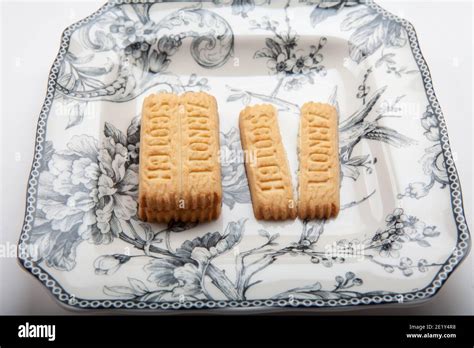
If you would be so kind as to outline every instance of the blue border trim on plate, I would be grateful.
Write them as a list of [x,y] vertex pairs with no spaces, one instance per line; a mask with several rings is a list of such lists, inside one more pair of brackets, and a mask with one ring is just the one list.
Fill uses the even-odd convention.
[[[416,32],[411,23],[392,14],[370,0],[360,3],[371,7],[386,18],[395,21],[403,26],[407,33],[412,53],[422,75],[423,83],[429,103],[439,122],[442,150],[445,164],[448,174],[451,202],[453,214],[458,233],[456,246],[450,256],[427,287],[414,292],[393,295],[373,296],[364,296],[359,298],[332,300],[258,300],[230,301],[226,300],[218,301],[194,301],[151,303],[140,302],[129,300],[89,300],[73,297],[48,273],[21,252],[26,249],[21,245],[29,238],[28,234],[31,230],[34,216],[40,164],[46,132],[47,120],[55,93],[57,80],[61,65],[68,48],[73,32],[118,4],[156,2],[144,0],[116,0],[107,3],[91,15],[68,27],[62,34],[60,49],[50,71],[48,80],[46,97],[41,110],[36,131],[35,150],[32,167],[28,181],[25,216],[19,243],[19,261],[22,266],[46,286],[61,303],[78,308],[101,309],[119,308],[144,310],[232,308],[293,307],[337,307],[399,303],[402,297],[405,304],[433,297],[460,263],[465,259],[469,252],[471,244],[470,234],[464,214],[461,186],[451,151],[446,124],[445,120],[434,90],[430,71],[421,52]],[[162,1],[165,2],[180,2],[180,0]]]

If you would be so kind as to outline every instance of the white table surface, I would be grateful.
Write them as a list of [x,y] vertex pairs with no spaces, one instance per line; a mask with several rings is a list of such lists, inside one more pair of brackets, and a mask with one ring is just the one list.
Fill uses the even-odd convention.
[[[59,39],[64,28],[90,14],[102,5],[104,1],[10,1],[0,0],[0,28],[1,32],[0,51],[1,80],[0,99],[1,110],[0,125],[0,241],[4,246],[13,245],[17,242],[23,220],[27,178],[32,160],[37,118],[45,95],[48,72],[59,47]],[[473,1],[378,1],[386,9],[411,21],[417,30],[422,50],[432,72],[435,88],[446,118],[452,147],[457,156],[456,162],[462,184],[467,220],[472,229],[473,205],[473,140],[473,74],[472,70],[473,52]],[[15,257],[0,257],[0,314],[63,314],[78,313],[66,310],[55,301],[43,285],[21,269]],[[457,269],[434,299],[424,304],[410,307],[388,307],[352,310],[338,313],[411,315],[422,314],[474,314],[474,260],[471,253],[461,266]]]

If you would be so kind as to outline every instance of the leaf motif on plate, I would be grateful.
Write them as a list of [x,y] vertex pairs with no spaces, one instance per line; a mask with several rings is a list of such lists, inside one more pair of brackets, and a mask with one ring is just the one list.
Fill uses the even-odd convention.
[[341,30],[346,31],[352,31],[351,35],[349,39],[349,52],[351,59],[358,63],[360,63],[382,46],[389,47],[403,47],[407,41],[405,29],[398,23],[383,17],[383,15],[378,13],[373,9],[367,6],[357,8],[348,14],[341,24]]
[[110,137],[116,142],[114,143],[119,143],[125,147],[127,143],[127,139],[125,135],[113,125],[109,122],[105,122],[104,127],[104,133],[106,137]]
[[316,26],[328,18],[337,14],[346,7],[351,7],[359,4],[359,1],[340,1],[332,1],[310,0],[300,0],[309,5],[315,5],[310,15],[310,22],[312,26]]
[[68,129],[75,126],[81,124],[84,118],[84,114],[87,106],[87,102],[85,102],[72,100],[70,101],[64,103],[64,104],[68,119],[68,122],[65,128],[66,129]]

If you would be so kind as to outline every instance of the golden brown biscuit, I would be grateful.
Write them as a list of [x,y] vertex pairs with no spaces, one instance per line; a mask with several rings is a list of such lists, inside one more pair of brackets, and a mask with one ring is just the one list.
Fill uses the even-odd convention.
[[149,96],[144,100],[142,112],[140,142],[139,183],[139,218],[146,219],[142,207],[151,207],[158,210],[167,210],[177,206],[179,198],[179,154],[181,146],[179,140],[179,124],[177,116],[179,104],[179,97],[172,94],[163,93]]
[[293,197],[293,193],[290,173],[285,151],[281,139],[276,112],[274,106],[265,104],[248,107],[241,111],[239,121],[241,140],[244,151],[248,154],[246,158],[253,158],[256,163],[246,160],[245,164],[251,195],[254,214],[257,219],[274,220],[295,219],[297,210]]
[[180,99],[181,119],[182,169],[182,190],[184,202],[187,209],[213,208],[216,204],[221,205],[222,196],[221,175],[218,154],[219,156],[219,123],[217,109],[217,104],[215,98],[206,93],[193,93],[189,92],[182,95]]
[[146,216],[145,220],[149,222],[168,222],[172,220],[178,221],[193,222],[204,222],[214,220],[218,218],[220,214],[221,210],[221,205],[215,205],[214,207],[201,209],[189,209],[187,210],[183,209],[181,210],[177,209],[169,211],[163,211],[147,210],[145,209],[144,213]]
[[189,92],[181,96],[165,93],[148,96],[144,101],[142,114],[140,148],[139,185],[139,218],[146,221],[167,222],[173,219],[183,221],[206,221],[217,218],[220,212],[222,199],[221,176],[218,156],[219,146],[219,129],[216,99],[205,93],[195,93]]
[[301,117],[299,135],[299,163],[298,216],[303,219],[328,218],[337,216],[340,208],[340,173],[338,139],[338,127],[337,112],[335,108],[327,104],[308,102],[301,109]]

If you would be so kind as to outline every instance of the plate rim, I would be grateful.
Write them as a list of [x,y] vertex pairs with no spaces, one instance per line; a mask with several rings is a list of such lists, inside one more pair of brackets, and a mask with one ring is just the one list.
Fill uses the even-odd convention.
[[[422,76],[423,85],[428,102],[438,120],[441,135],[440,140],[444,162],[448,175],[451,209],[457,232],[456,246],[451,254],[427,286],[416,291],[386,295],[365,295],[359,298],[331,300],[274,300],[270,299],[254,300],[208,300],[173,302],[156,302],[148,303],[131,300],[113,299],[81,299],[69,294],[55,277],[31,260],[21,252],[23,243],[28,239],[28,232],[32,229],[33,215],[36,209],[36,189],[39,184],[39,170],[42,147],[44,141],[50,109],[56,90],[56,85],[60,67],[69,48],[70,38],[76,30],[117,5],[132,3],[157,3],[153,0],[110,0],[90,15],[69,26],[62,32],[59,49],[48,76],[47,91],[37,123],[33,159],[27,185],[25,214],[18,244],[17,260],[22,268],[44,285],[55,299],[68,308],[79,309],[111,309],[132,310],[214,309],[251,308],[256,310],[267,308],[277,309],[292,308],[340,308],[355,309],[391,304],[414,304],[432,299],[444,285],[449,277],[466,258],[471,248],[471,238],[464,212],[463,197],[459,176],[453,158],[445,119],[434,89],[430,70],[422,53],[415,27],[407,20],[399,17],[386,10],[372,0],[361,0],[360,5],[368,6],[380,13],[383,17],[398,23],[406,30],[411,51]],[[166,2],[179,2],[179,0],[169,0]]]

